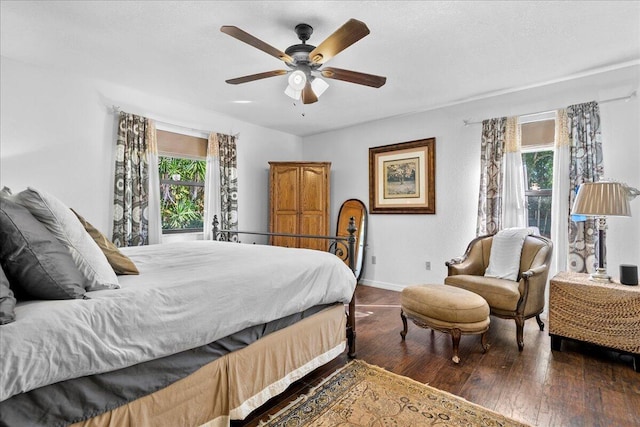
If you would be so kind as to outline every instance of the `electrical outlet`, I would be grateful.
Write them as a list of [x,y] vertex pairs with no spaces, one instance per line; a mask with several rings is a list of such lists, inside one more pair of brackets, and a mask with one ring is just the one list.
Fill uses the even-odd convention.
[[426,271],[427,270],[431,270],[431,263],[430,261],[426,261],[425,264]]
[[376,256],[372,256],[371,258],[371,262],[372,264],[376,264]]

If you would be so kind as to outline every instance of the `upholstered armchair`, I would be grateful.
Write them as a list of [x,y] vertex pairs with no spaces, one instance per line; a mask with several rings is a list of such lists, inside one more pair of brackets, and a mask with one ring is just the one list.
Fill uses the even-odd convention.
[[497,317],[515,320],[518,349],[522,351],[524,346],[523,331],[525,320],[535,316],[541,332],[544,328],[544,323],[539,319],[545,305],[545,291],[549,267],[553,246],[551,241],[543,237],[531,235],[527,236],[522,244],[519,269],[516,280],[512,280],[485,276],[485,272],[489,264],[494,235],[479,236],[469,244],[463,256],[446,262],[448,269],[448,276],[445,280],[445,284],[469,290],[484,297],[490,307],[491,314]]

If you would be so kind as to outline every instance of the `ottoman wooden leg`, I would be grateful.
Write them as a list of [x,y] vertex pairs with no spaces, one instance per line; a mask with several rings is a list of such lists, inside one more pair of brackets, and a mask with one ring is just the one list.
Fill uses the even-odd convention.
[[490,346],[487,342],[487,331],[485,331],[485,332],[481,334],[481,344],[483,349],[483,353],[486,353]]
[[454,363],[458,364],[460,360],[458,353],[459,348],[459,344],[461,336],[461,332],[460,329],[454,328],[455,329],[451,329],[452,340],[453,346],[453,355],[452,359]]
[[407,334],[408,328],[407,319],[402,309],[400,313],[403,324],[403,330],[399,333],[404,341]]

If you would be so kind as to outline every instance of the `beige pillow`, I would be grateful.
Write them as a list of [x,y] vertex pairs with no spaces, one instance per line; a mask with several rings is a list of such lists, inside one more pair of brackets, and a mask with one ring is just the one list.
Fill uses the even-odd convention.
[[104,235],[74,210],[70,210],[76,215],[80,222],[102,251],[116,274],[121,275],[136,275],[140,273],[132,260],[120,252],[118,248]]
[[86,231],[78,219],[65,204],[51,194],[28,187],[27,189],[15,195],[15,201],[25,207],[35,217],[61,242],[68,248],[75,263],[85,279],[83,286],[88,291],[119,288],[117,277],[103,253]]

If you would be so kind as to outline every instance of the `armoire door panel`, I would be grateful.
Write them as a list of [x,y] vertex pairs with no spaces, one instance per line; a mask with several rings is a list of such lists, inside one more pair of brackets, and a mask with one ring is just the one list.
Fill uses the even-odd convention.
[[284,211],[297,212],[299,209],[299,202],[298,198],[299,188],[299,172],[298,168],[290,167],[285,168],[280,168],[275,171],[273,176],[274,180],[272,203],[274,203],[274,208],[276,212]]
[[[325,216],[320,214],[305,213],[301,215],[300,220],[301,234],[312,235],[327,235]],[[328,244],[327,240],[323,239],[315,239],[301,238],[301,247],[322,250],[327,250]]]
[[[294,214],[278,213],[273,220],[275,228],[278,232],[292,234],[300,234],[296,231],[288,231],[289,230],[297,230],[298,221],[298,216],[297,212],[292,213]],[[270,243],[277,246],[298,247],[299,245],[299,239],[294,237],[278,236],[273,236]],[[286,229],[287,231],[281,231]]]
[[301,212],[308,212],[313,211],[318,212],[325,212],[327,201],[326,199],[327,179],[327,171],[325,167],[311,166],[306,166],[302,168],[301,183],[302,192],[301,193]]

